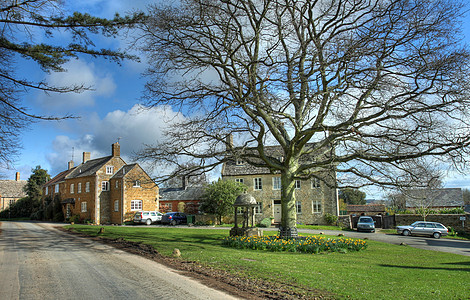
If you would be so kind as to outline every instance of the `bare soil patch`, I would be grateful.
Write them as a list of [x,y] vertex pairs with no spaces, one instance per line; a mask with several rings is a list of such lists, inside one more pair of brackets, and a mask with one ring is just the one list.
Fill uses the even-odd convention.
[[327,291],[322,291],[298,286],[294,284],[281,283],[277,282],[276,283],[264,280],[256,280],[237,277],[225,271],[206,266],[194,261],[186,261],[179,258],[168,257],[161,254],[151,246],[145,244],[127,241],[121,238],[115,239],[111,239],[99,237],[94,237],[57,227],[57,229],[64,231],[68,233],[92,239],[114,247],[118,249],[150,259],[178,271],[179,273],[196,279],[209,287],[223,291],[235,296],[245,299],[335,299],[342,298]]

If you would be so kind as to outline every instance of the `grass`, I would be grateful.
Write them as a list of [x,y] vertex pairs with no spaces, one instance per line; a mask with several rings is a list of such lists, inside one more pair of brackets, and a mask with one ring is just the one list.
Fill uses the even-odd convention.
[[[106,227],[102,236],[110,238],[122,238],[133,241],[139,241],[151,245],[164,255],[170,256],[174,248],[180,249],[184,260],[197,261],[204,265],[228,271],[234,275],[246,278],[260,278],[276,282],[291,283],[313,289],[326,290],[338,295],[338,298],[348,297],[355,299],[467,299],[470,295],[468,283],[470,272],[470,257],[418,249],[405,246],[392,245],[369,240],[367,249],[358,252],[317,254],[306,254],[235,249],[222,246],[223,237],[228,236],[228,230],[222,230],[178,228]],[[98,226],[72,225],[75,230],[94,235],[98,234]],[[265,232],[272,235],[277,232]]]

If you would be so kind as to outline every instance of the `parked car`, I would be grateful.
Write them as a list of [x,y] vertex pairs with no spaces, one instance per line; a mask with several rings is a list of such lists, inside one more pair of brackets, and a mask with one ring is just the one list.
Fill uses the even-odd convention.
[[134,223],[145,223],[146,225],[150,225],[153,223],[159,222],[162,220],[163,214],[157,211],[139,211],[135,213],[134,218]]
[[419,235],[430,236],[438,239],[442,236],[448,235],[448,230],[443,224],[435,222],[418,221],[408,226],[397,226],[397,233],[405,236],[414,235]]
[[163,215],[161,222],[163,224],[172,224],[170,225],[186,224],[187,222],[187,218],[186,214],[178,212],[170,212]]
[[373,217],[366,216],[363,216],[359,217],[357,225],[357,231],[364,231],[375,232],[375,221],[371,218]]

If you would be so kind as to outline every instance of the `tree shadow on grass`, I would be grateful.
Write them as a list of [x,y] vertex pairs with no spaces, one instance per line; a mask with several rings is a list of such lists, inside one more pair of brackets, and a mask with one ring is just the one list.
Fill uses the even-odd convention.
[[470,272],[470,261],[463,261],[465,262],[445,263],[441,264],[444,265],[450,265],[463,266],[461,267],[452,268],[450,267],[435,267],[415,266],[411,266],[395,265],[381,264],[380,266],[384,267],[395,268],[409,269],[430,270],[440,270],[453,271],[457,271]]

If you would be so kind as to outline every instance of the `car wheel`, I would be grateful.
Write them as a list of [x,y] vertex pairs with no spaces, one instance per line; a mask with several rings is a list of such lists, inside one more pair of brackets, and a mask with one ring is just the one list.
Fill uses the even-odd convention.
[[408,230],[404,230],[402,233],[402,235],[407,236],[409,236],[410,235],[410,231]]
[[433,235],[433,236],[435,239],[439,239],[441,236],[442,235],[438,232],[434,232]]
[[152,224],[152,220],[151,219],[147,219],[146,221],[146,225],[151,225]]
[[177,223],[174,219],[171,223],[171,225],[175,226],[176,224],[177,226]]

